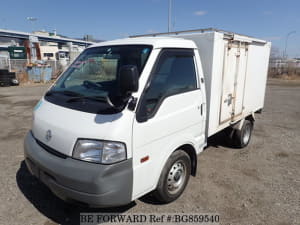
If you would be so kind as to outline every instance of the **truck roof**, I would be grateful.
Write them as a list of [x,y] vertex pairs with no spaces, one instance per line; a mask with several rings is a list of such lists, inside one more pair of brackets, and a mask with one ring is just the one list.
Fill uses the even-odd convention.
[[161,48],[182,48],[184,45],[184,48],[191,48],[196,49],[197,47],[193,41],[175,37],[139,37],[135,38],[128,38],[120,39],[109,41],[107,41],[99,43],[89,46],[89,48],[94,47],[106,46],[113,45],[152,45],[154,49]]
[[221,29],[211,28],[204,28],[206,29],[201,29],[187,30],[170,32],[160,33],[144,34],[140,35],[136,35],[130,36],[131,38],[150,37],[159,37],[164,36],[171,37],[175,37],[180,34],[180,37],[184,37],[186,35],[200,35],[206,33],[210,33],[214,32],[215,33],[219,33],[223,34],[225,39],[229,39],[234,40],[246,42],[252,42],[263,43],[263,44],[267,43],[267,41],[252,37],[247,35],[235,33],[236,32],[226,31]]

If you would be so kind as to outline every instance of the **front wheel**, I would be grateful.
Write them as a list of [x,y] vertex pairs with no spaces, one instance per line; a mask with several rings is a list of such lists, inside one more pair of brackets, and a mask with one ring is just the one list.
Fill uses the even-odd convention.
[[162,203],[168,203],[173,201],[177,199],[183,192],[188,182],[191,172],[191,162],[190,158],[188,154],[182,150],[177,150],[171,155],[166,164],[162,172],[156,189],[153,194],[156,200]]

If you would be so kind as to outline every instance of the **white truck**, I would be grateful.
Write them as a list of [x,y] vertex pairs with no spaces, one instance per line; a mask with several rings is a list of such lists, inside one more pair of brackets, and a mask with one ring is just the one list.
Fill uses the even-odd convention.
[[207,138],[225,129],[230,130],[228,137],[237,147],[245,147],[249,143],[254,122],[254,113],[263,110],[268,64],[271,44],[263,40],[219,30],[209,29],[198,30],[140,36],[99,43],[87,48],[78,57],[64,72],[35,107],[33,115],[33,124],[25,139],[24,145],[25,161],[30,172],[48,186],[54,194],[67,201],[81,203],[96,207],[106,207],[124,205],[149,193],[161,202],[168,203],[178,198],[184,190],[191,175],[195,176],[197,168],[197,156],[207,145]]

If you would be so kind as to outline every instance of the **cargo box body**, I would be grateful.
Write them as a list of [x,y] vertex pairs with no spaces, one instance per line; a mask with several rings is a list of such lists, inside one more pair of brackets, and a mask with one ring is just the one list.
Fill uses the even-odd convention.
[[175,36],[183,38],[193,40],[197,45],[201,60],[206,86],[207,104],[206,108],[207,112],[206,134],[208,137],[212,135],[234,123],[263,108],[267,75],[268,65],[271,43],[261,40],[240,35],[233,34],[229,35],[222,32],[207,32],[209,33],[181,34]]

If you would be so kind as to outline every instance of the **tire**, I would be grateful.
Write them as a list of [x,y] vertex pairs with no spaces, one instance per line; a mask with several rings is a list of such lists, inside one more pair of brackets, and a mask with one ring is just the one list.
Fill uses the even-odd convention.
[[191,172],[191,160],[188,154],[182,150],[177,150],[171,155],[166,163],[162,172],[156,189],[153,193],[153,197],[161,203],[168,203],[173,201],[177,199],[183,192],[188,182]]
[[0,87],[6,87],[10,86],[10,82],[8,81],[1,81],[0,79]]
[[241,129],[242,130],[236,130],[235,134],[234,135],[234,140],[235,146],[239,148],[243,148],[247,146],[249,143],[251,139],[253,127],[253,122],[248,120],[245,120],[243,125]]
[[234,139],[235,131],[232,127],[228,127],[224,129],[223,132],[225,138],[224,142],[225,146],[230,147],[231,147],[235,146]]

